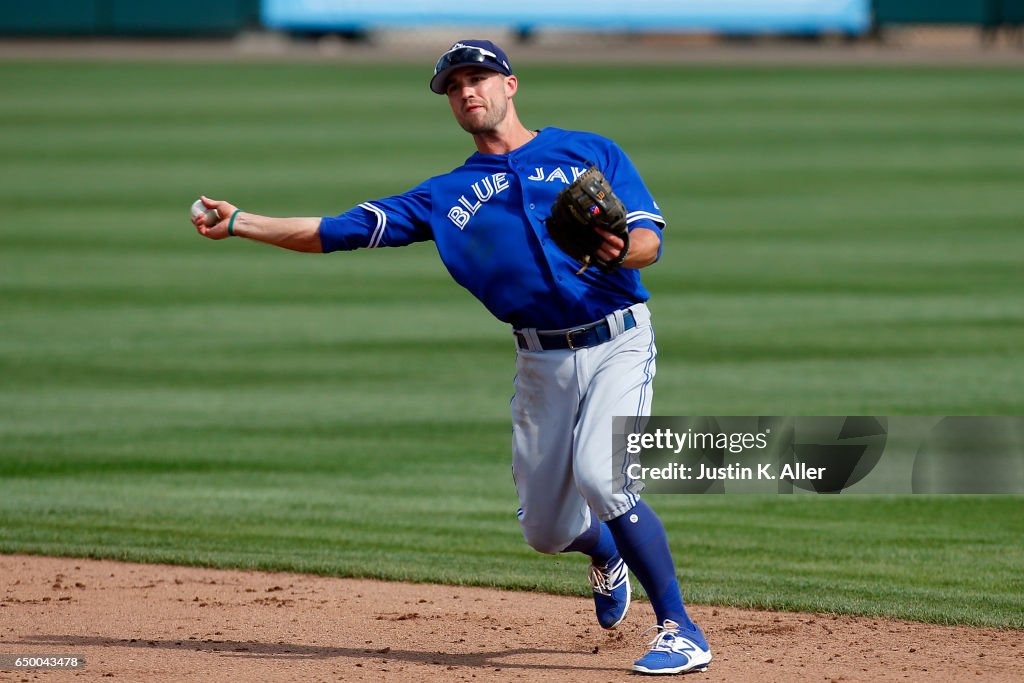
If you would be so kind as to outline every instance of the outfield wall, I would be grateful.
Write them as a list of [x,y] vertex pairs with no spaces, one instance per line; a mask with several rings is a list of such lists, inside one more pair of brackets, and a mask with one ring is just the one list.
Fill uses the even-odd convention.
[[683,4],[675,0],[648,0],[641,3],[630,0],[566,0],[556,3],[545,0],[519,0],[511,12],[507,4],[478,2],[474,0],[452,0],[442,3],[431,0],[394,0],[386,3],[361,0],[263,0],[262,23],[271,28],[286,30],[361,29],[432,24],[478,24],[500,25],[516,28],[552,28],[609,31],[682,31],[736,33],[811,33],[828,32],[863,33],[870,27],[870,0],[774,0],[771,4],[759,0],[689,0]]
[[148,3],[135,0],[7,0],[0,15],[0,35],[53,36],[229,36],[247,29],[265,28],[295,32],[321,32],[443,25],[486,25],[522,30],[557,28],[575,30],[633,32],[685,32],[813,34],[832,32],[861,35],[872,27],[899,24],[971,24],[989,27],[1024,23],[1024,0],[774,0],[770,3],[763,0],[644,0],[565,0],[556,4],[546,0],[519,0],[512,11],[508,5],[480,3],[475,0],[394,0],[387,2],[364,0],[156,0]]

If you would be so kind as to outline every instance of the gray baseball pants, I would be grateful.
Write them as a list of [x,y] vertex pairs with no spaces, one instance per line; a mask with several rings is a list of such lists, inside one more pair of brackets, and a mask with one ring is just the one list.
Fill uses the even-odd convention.
[[613,520],[637,504],[638,482],[632,482],[622,473],[614,473],[612,446],[612,416],[650,416],[656,351],[649,309],[642,303],[631,307],[637,327],[623,332],[622,310],[607,316],[613,338],[596,346],[575,350],[539,350],[535,343],[535,330],[520,330],[533,350],[518,349],[515,394],[511,403],[513,426],[513,474],[520,504],[518,516],[526,542],[541,553],[559,553],[591,525],[591,511],[603,521]]

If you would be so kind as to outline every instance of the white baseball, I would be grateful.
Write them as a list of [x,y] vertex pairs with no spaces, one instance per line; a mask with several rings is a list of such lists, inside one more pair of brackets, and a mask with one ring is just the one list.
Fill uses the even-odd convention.
[[208,209],[207,208],[201,199],[197,199],[191,206],[191,214],[193,218],[205,214],[205,223],[207,227],[211,227],[220,221],[220,216],[216,209],[212,208]]

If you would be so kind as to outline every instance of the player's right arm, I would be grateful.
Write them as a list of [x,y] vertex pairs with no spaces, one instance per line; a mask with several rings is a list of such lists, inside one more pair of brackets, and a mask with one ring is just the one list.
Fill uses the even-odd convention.
[[201,197],[207,208],[216,208],[221,219],[218,223],[211,227],[206,226],[202,214],[192,220],[200,234],[210,239],[218,240],[233,236],[243,237],[299,252],[316,253],[323,252],[319,232],[321,217],[301,217],[281,218],[264,216],[240,211],[235,215],[239,208],[228,202]]
[[430,180],[399,195],[363,203],[338,216],[290,218],[276,218],[238,211],[237,206],[225,201],[201,198],[208,208],[216,208],[221,220],[213,227],[206,227],[202,215],[192,221],[200,234],[210,239],[220,240],[233,235],[240,236],[296,251],[312,253],[326,253],[366,248],[397,247],[433,238],[429,222],[431,214]]

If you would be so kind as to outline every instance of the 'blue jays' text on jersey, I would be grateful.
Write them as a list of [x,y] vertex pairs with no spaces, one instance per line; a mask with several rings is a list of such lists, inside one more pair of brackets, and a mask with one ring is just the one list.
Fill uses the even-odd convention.
[[559,249],[548,235],[544,222],[558,193],[594,163],[605,175],[626,208],[628,228],[645,227],[660,233],[665,221],[631,161],[613,141],[594,134],[545,128],[531,141],[506,155],[473,154],[462,166],[444,175],[434,177],[403,194],[364,203],[337,217],[324,217],[319,226],[323,252],[401,245],[433,239],[442,260],[454,279],[480,300],[494,316],[518,328],[561,329],[595,321],[618,309],[649,299],[637,269],[619,269],[607,275],[592,267],[577,276],[579,264]]

